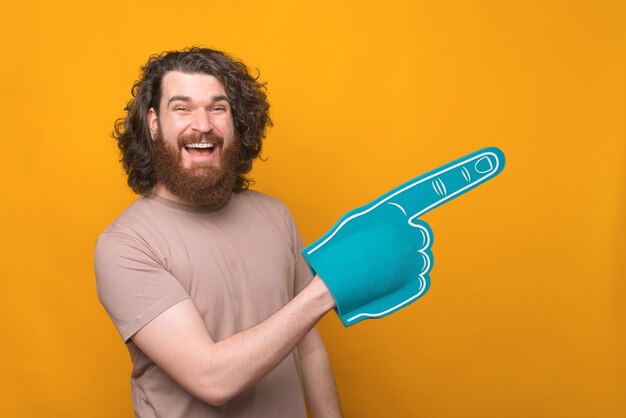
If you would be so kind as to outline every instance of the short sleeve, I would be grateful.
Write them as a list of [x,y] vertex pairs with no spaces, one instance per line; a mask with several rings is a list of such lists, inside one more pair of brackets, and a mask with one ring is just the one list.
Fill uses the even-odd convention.
[[[293,219],[288,209],[285,206],[286,218],[292,240],[292,246],[294,254],[295,268],[294,295],[301,291],[310,283],[313,278],[310,268],[301,253],[303,246],[303,242]],[[312,329],[307,335],[299,344],[297,349],[298,357],[300,360],[309,354],[324,346],[320,336],[316,329]]]
[[295,265],[294,294],[295,295],[299,293],[310,283],[313,277],[308,265],[301,253],[303,246],[303,242],[292,216],[287,208],[285,206],[285,214],[286,220],[289,230]]
[[139,239],[125,233],[105,232],[99,237],[96,246],[94,259],[98,296],[125,343],[138,331],[152,320],[169,308],[190,296],[177,279],[165,269],[151,249]]

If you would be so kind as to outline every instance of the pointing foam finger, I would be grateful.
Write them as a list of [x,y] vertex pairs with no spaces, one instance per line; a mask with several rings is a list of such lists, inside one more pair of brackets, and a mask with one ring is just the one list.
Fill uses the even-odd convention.
[[429,211],[485,182],[499,173],[504,167],[504,154],[498,148],[486,148],[449,163],[435,170],[429,172],[395,189],[386,195],[382,201],[394,204],[404,209],[409,216],[409,224],[413,225],[415,220],[420,216]]

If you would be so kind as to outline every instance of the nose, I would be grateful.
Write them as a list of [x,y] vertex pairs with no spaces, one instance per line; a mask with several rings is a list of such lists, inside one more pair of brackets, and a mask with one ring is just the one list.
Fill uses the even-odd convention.
[[193,115],[193,119],[191,124],[191,128],[195,131],[202,133],[207,133],[211,131],[212,125],[210,117],[208,113],[203,111],[199,111]]

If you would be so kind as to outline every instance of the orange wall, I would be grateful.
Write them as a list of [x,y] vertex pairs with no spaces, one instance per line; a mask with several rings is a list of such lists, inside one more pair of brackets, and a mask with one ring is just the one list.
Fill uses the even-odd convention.
[[128,2],[116,0],[109,2],[4,2],[0,8],[1,62],[0,71],[3,162],[1,166],[0,361],[0,417],[131,417],[128,355],[96,297],[92,261],[93,244],[100,231],[135,198],[125,185],[114,143],[108,136],[127,99],[140,66],[151,53],[195,44],[225,49],[261,70],[269,85],[274,122],[264,153],[270,160],[255,165],[256,188],[279,197],[290,206],[307,244],[327,230],[342,213],[419,174],[484,146],[497,145],[507,154],[507,168],[497,179],[425,216],[435,232],[435,261],[430,292],[422,299],[390,317],[344,329],[332,313],[320,325],[332,359],[345,412],[347,417],[626,417],[626,303],[626,123],[626,4],[622,1],[484,1],[284,2]]

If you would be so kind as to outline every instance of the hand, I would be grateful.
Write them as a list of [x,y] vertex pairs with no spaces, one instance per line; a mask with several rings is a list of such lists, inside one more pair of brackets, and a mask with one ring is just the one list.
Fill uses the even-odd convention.
[[302,253],[314,272],[320,275],[336,301],[336,312],[346,327],[368,318],[379,318],[394,312],[419,298],[428,290],[430,282],[429,273],[432,268],[433,260],[431,249],[433,237],[431,228],[417,217],[470,190],[501,172],[505,161],[503,153],[498,148],[486,148],[420,176],[390,191],[367,205],[348,212],[322,237],[304,249]]

